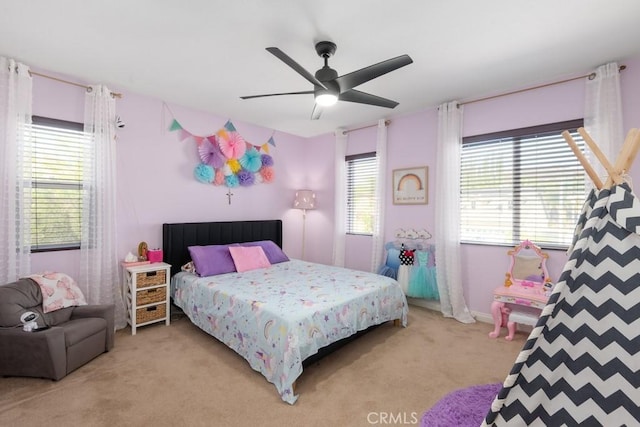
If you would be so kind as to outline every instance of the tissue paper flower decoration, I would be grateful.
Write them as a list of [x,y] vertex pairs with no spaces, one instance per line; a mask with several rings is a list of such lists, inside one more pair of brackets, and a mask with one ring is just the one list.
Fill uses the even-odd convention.
[[229,164],[225,163],[225,164],[221,169],[225,177],[228,176],[233,175],[233,172],[232,172],[230,167]]
[[262,165],[268,167],[273,166],[273,159],[270,155],[266,154],[263,154],[261,157]]
[[222,131],[218,133],[219,139],[219,146],[223,154],[229,159],[237,159],[243,156],[246,150],[246,142],[241,135],[236,132],[230,132]]
[[246,151],[244,155],[239,159],[239,163],[243,166],[242,167],[250,172],[257,172],[262,166],[262,161],[260,153],[254,148],[250,148],[250,149]]
[[223,169],[217,169],[215,173],[214,184],[215,185],[220,185],[224,184],[225,180],[225,176],[222,170]]
[[207,164],[215,168],[219,168],[222,167],[225,161],[224,155],[222,153],[218,144],[217,137],[213,135],[203,139],[202,143],[198,147],[198,152],[202,163]]
[[244,169],[237,173],[238,180],[240,185],[243,186],[250,186],[254,184],[254,174],[251,172],[247,170]]
[[201,163],[195,168],[194,173],[195,178],[200,182],[205,183],[212,183],[214,176],[214,170],[211,166],[207,165]]
[[235,175],[230,175],[225,177],[225,185],[230,188],[236,187],[239,185],[239,181],[237,176]]
[[237,174],[242,168],[238,160],[234,159],[229,159],[228,161],[227,159],[227,164],[233,174]]
[[264,143],[260,145],[255,145],[247,141],[238,133],[233,124],[230,120],[218,131],[214,134],[203,136],[194,135],[185,129],[174,119],[170,126],[170,131],[177,131],[181,141],[195,144],[200,162],[195,168],[193,172],[195,179],[202,183],[217,185],[224,185],[228,187],[249,186],[264,183],[271,183],[274,179],[274,160],[268,153],[270,145],[276,147],[272,136]]
[[272,182],[274,179],[274,172],[273,168],[269,167],[263,167],[260,171],[261,176],[262,174],[263,182],[268,183]]

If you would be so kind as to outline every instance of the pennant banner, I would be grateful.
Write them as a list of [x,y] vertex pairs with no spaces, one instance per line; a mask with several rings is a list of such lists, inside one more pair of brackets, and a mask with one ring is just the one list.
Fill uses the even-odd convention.
[[174,119],[171,124],[170,128],[169,129],[170,131],[181,130],[182,128],[180,124]]
[[173,119],[168,131],[177,131],[180,141],[195,140],[198,156],[201,162],[194,168],[194,176],[199,182],[216,185],[223,185],[230,188],[241,186],[249,186],[261,183],[272,183],[275,177],[273,165],[273,159],[269,153],[269,145],[276,146],[272,135],[266,143],[259,145],[255,145],[247,141],[239,134],[231,121],[227,121],[222,129],[212,135],[204,136],[195,135],[184,129],[177,120]]

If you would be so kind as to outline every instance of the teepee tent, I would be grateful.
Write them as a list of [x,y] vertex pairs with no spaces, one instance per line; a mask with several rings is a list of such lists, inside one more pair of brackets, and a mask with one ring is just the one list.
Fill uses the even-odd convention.
[[577,225],[570,256],[547,304],[492,405],[482,426],[517,426],[528,425],[551,426],[635,426],[640,425],[640,201],[622,177],[628,170],[640,147],[640,132],[635,128],[629,132],[615,166],[611,165],[584,130],[580,129],[580,133],[610,175],[605,184],[601,182],[568,133],[563,134],[593,181],[595,188],[588,197]]

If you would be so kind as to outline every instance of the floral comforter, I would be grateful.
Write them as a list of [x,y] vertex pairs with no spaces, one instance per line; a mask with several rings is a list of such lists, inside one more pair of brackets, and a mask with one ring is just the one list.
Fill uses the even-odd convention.
[[408,307],[403,291],[394,279],[376,274],[296,260],[293,260],[242,273],[231,273],[202,278],[187,272],[178,273],[171,279],[171,293],[175,304],[183,310],[193,323],[231,348],[246,359],[254,370],[261,372],[267,380],[275,385],[282,399],[292,405],[298,398],[293,393],[292,383],[302,374],[302,361],[323,347],[374,325],[397,319],[406,327]]

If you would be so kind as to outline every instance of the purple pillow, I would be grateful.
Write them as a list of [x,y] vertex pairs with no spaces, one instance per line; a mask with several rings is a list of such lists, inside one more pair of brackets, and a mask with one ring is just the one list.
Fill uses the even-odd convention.
[[236,272],[235,264],[228,249],[229,245],[209,245],[207,246],[192,246],[188,247],[192,260],[195,266],[196,272],[199,276],[204,277],[227,273]]
[[263,250],[269,261],[271,265],[272,264],[289,261],[289,259],[279,246],[272,241],[268,240],[263,241],[247,242],[239,244],[242,246],[260,246]]

